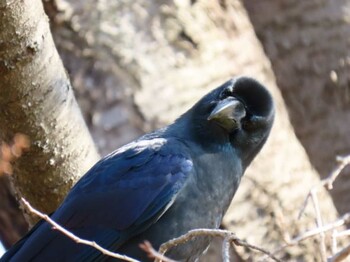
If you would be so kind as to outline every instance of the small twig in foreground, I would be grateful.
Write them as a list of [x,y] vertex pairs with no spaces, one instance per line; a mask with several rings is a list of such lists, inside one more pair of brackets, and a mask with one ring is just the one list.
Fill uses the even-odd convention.
[[350,245],[348,245],[348,246],[344,248],[333,256],[327,259],[329,260],[326,261],[331,262],[337,262],[344,261],[350,254]]
[[[322,228],[323,226],[323,224],[320,210],[319,206],[319,202],[317,197],[317,193],[314,191],[312,191],[311,196],[312,201],[314,208],[316,216],[316,224],[318,228]],[[326,240],[325,232],[320,232],[320,249],[322,261],[325,262],[327,261],[326,248]]]
[[[336,237],[342,235],[342,233],[336,233],[336,228],[350,222],[350,212],[346,213],[337,220],[332,223],[325,225],[322,224],[322,219],[317,196],[318,191],[323,187],[328,190],[332,190],[334,182],[341,173],[346,166],[350,164],[350,155],[341,157],[337,156],[338,165],[336,167],[329,175],[328,177],[324,179],[319,183],[311,188],[305,199],[302,207],[297,218],[300,219],[303,214],[304,213],[309,200],[311,198],[315,212],[316,217],[317,227],[308,231],[307,231],[291,240],[274,251],[273,254],[277,254],[289,246],[293,246],[306,239],[320,235],[320,247],[322,255],[322,261],[342,261],[340,260],[332,260],[338,253],[333,257],[326,259],[325,232],[333,230],[332,237],[332,253],[334,253],[336,249],[337,244]],[[346,249],[341,250],[345,253]]]
[[149,241],[145,241],[139,245],[140,248],[147,253],[148,257],[151,258],[155,259],[159,261],[166,262],[178,262],[175,260],[173,260],[163,255],[154,249],[150,242]]
[[348,229],[340,232],[336,232],[335,236],[338,237],[346,236],[350,236],[350,229]]
[[222,254],[223,262],[230,262],[230,240],[229,238],[225,238],[223,241],[222,246]]
[[288,247],[296,245],[300,242],[308,238],[313,237],[323,232],[329,231],[341,226],[350,222],[350,212],[349,212],[347,213],[346,213],[337,220],[332,223],[324,225],[323,227],[317,227],[308,231],[305,232],[299,236],[293,239],[289,242],[284,245],[283,245],[274,251],[273,254],[276,254]]
[[115,253],[103,248],[95,242],[79,238],[76,235],[69,231],[64,228],[51,219],[48,215],[42,213],[31,206],[28,201],[23,198],[21,198],[21,200],[25,207],[32,213],[38,216],[46,221],[53,226],[53,229],[57,230],[68,237],[75,241],[76,243],[85,245],[90,246],[98,250],[105,255],[115,258],[125,260],[123,261],[135,262],[139,262],[138,260],[131,258],[127,256]]
[[237,246],[242,246],[254,250],[258,251],[266,255],[275,261],[280,262],[282,261],[280,260],[268,251],[264,249],[248,243],[245,241],[240,239],[232,232],[226,230],[214,229],[196,229],[191,231],[177,238],[171,240],[161,245],[159,252],[161,254],[165,254],[167,250],[171,249],[171,248],[185,243],[191,240],[196,237],[207,236],[214,237],[218,237],[222,238],[228,242],[233,244]]
[[325,186],[327,190],[331,190],[333,188],[333,184],[336,179],[345,167],[350,164],[350,155],[346,155],[348,156],[337,156],[336,159],[339,164],[338,165],[335,169],[330,175],[330,176],[325,179],[324,182],[324,186]]
[[337,156],[336,159],[338,163],[336,167],[330,174],[327,178],[323,179],[320,183],[313,187],[311,189],[307,196],[299,213],[298,218],[299,219],[300,219],[306,208],[308,201],[310,198],[312,194],[312,192],[316,193],[321,187],[325,187],[328,191],[333,189],[333,184],[336,179],[340,174],[345,167],[350,164],[350,155],[346,155],[348,156]]
[[332,231],[331,238],[331,244],[332,242],[331,248],[331,252],[333,256],[336,252],[337,254],[337,245],[338,247],[337,240],[337,229],[335,229]]

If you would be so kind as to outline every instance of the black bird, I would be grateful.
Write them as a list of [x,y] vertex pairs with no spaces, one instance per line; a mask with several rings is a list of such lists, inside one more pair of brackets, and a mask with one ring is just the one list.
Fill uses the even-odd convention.
[[[232,79],[212,91],[205,96],[171,125],[148,134],[120,148],[103,158],[82,177],[71,190],[60,207],[52,214],[51,218],[81,238],[95,241],[103,247],[144,261],[148,260],[145,253],[137,246],[146,239],[156,248],[168,240],[197,228],[218,228],[227,209],[235,193],[245,170],[262,147],[269,135],[274,116],[274,108],[273,101],[268,91],[259,83],[251,78],[242,77]],[[28,234],[6,253],[0,261],[105,261],[111,259],[93,248],[75,242],[53,229],[47,222],[40,221]],[[208,246],[210,238],[199,238],[188,243],[172,249],[166,255],[174,259],[184,261],[195,261]]]

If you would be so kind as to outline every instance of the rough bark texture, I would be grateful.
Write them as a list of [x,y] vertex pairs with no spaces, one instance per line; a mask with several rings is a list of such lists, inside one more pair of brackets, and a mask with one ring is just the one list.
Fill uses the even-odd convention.
[[[350,38],[350,15],[349,2],[345,0],[329,1],[321,0],[301,1],[289,0],[285,1],[271,0],[256,1],[252,0],[244,0],[244,2],[256,31],[270,59],[280,88],[289,110],[290,116],[297,135],[304,146],[313,165],[322,177],[327,176],[334,166],[336,155],[350,154]],[[350,168],[348,168],[336,182],[332,194],[336,207],[340,213],[348,212],[350,208]]]
[[0,139],[9,142],[16,133],[22,133],[27,135],[31,142],[31,147],[20,159],[15,162],[13,180],[18,195],[24,197],[35,207],[45,212],[50,213],[56,208],[72,185],[98,158],[97,154],[92,141],[74,97],[70,83],[54,45],[49,28],[48,20],[40,0],[10,1],[1,0],[0,5],[1,14],[0,22]]
[[[280,245],[287,233],[294,236],[309,226],[314,226],[313,213],[309,210],[302,220],[297,221],[297,214],[309,189],[319,181],[317,175],[313,170],[303,149],[295,136],[287,115],[285,106],[278,89],[268,60],[264,54],[241,3],[235,0],[225,1],[204,0],[200,1],[150,1],[146,0],[128,1],[94,1],[55,1],[47,5],[47,10],[51,10],[55,19],[53,28],[56,41],[78,92],[79,100],[84,110],[94,136],[103,152],[107,152],[142,132],[170,122],[207,91],[236,74],[245,74],[257,78],[269,87],[274,96],[277,106],[276,122],[268,144],[254,164],[248,171],[237,196],[224,221],[224,225],[242,237],[254,243],[271,249]],[[285,259],[293,257],[311,261],[319,251],[315,251],[314,241],[310,241],[297,248],[291,248],[282,254]],[[325,220],[333,219],[336,214],[332,203],[325,192],[321,192],[320,197]],[[241,251],[241,255],[245,260],[249,255],[255,261],[255,253]],[[216,261],[220,260],[211,258],[207,261]]]

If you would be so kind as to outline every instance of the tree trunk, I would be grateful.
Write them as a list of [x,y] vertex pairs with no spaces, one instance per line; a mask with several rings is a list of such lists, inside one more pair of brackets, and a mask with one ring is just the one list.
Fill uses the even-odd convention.
[[[322,177],[327,176],[333,168],[336,156],[350,154],[350,58],[350,30],[348,1],[342,0],[334,1],[314,0],[310,1],[246,0],[244,2],[256,31],[271,61],[280,88],[289,110],[292,122],[298,136],[305,148],[312,163]],[[336,206],[340,213],[348,212],[350,208],[350,167],[336,182],[331,192]]]
[[47,213],[55,210],[73,184],[89,167],[95,163],[98,157],[92,141],[74,97],[70,83],[54,45],[49,28],[49,25],[40,0],[6,1],[2,0],[0,6],[1,13],[0,20],[0,88],[0,139],[9,142],[16,133],[22,133],[29,137],[31,144],[30,149],[15,162],[13,180],[18,196],[26,198],[33,206]]
[[[319,182],[317,175],[313,170],[303,149],[295,136],[287,115],[285,106],[278,89],[268,60],[255,36],[253,29],[242,6],[237,0],[223,1],[153,1],[139,0],[130,2],[124,1],[91,1],[52,2],[46,9],[53,11],[55,38],[68,69],[72,75],[73,82],[78,90],[78,99],[86,111],[92,131],[96,138],[100,147],[107,151],[139,134],[140,130],[147,131],[172,121],[206,92],[234,75],[243,74],[255,77],[268,86],[276,101],[277,113],[275,124],[269,141],[262,153],[248,171],[232,207],[225,218],[224,225],[242,237],[258,245],[267,247],[271,249],[282,244],[287,233],[294,236],[309,226],[314,226],[313,213],[309,210],[303,220],[297,221],[297,215],[310,188]],[[305,243],[299,248],[291,248],[282,254],[286,259],[291,256],[303,259],[313,259],[317,253],[313,241]],[[336,212],[331,201],[323,190],[320,199],[326,220],[335,219]],[[254,253],[242,254],[246,260],[248,256],[255,257]],[[72,38],[76,45],[71,45]]]

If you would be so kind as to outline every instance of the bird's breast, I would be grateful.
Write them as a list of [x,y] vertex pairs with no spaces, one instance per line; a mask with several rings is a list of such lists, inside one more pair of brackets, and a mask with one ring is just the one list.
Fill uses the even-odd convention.
[[[157,235],[163,235],[159,239],[171,239],[186,233],[192,229],[203,228],[218,228],[238,186],[242,172],[241,164],[236,160],[232,159],[229,154],[224,154],[218,155],[207,153],[203,153],[197,157],[193,159],[194,163],[195,171],[189,178],[185,186],[179,193],[174,204],[153,227],[153,234],[158,231]],[[209,238],[197,238],[196,240],[184,245],[177,247],[168,254],[174,258],[180,259],[179,254],[189,257],[197,257],[205,250],[209,243]]]
[[[139,243],[146,239],[150,241],[156,249],[163,243],[169,240],[180,236],[191,230],[201,228],[218,228],[238,186],[242,172],[241,164],[231,151],[219,150],[216,152],[207,152],[202,150],[194,152],[192,155],[193,168],[184,186],[178,193],[172,206],[165,212],[161,218],[141,235],[134,239],[134,243]],[[178,246],[170,250],[166,255],[174,259],[182,261],[195,261],[205,250],[210,242],[209,238],[202,237]]]

